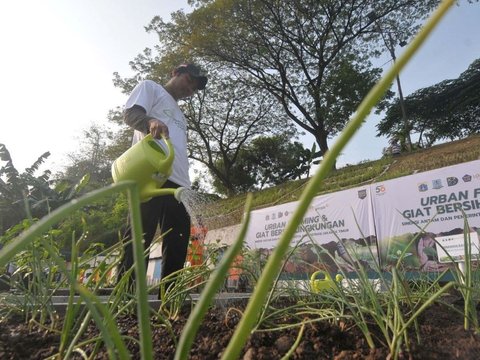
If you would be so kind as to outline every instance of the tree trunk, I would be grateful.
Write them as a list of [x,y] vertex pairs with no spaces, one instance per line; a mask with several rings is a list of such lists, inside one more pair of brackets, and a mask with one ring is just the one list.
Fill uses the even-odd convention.
[[[326,153],[329,151],[329,148],[327,140],[327,135],[323,132],[322,131],[319,135],[318,132],[315,136],[316,141],[319,147],[322,154],[323,159],[324,158]],[[334,163],[333,162],[332,170],[336,170],[336,159]]]

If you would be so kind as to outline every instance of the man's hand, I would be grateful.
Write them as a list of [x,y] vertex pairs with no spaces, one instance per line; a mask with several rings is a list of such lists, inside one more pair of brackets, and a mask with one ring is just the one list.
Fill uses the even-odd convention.
[[169,130],[166,124],[161,121],[157,119],[150,119],[148,122],[149,131],[151,135],[155,138],[159,139],[163,136],[165,139],[169,139]]

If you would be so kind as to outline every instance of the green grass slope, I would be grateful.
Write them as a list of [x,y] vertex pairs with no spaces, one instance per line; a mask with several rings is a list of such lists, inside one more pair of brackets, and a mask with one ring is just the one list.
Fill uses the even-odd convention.
[[[474,135],[464,139],[440,144],[427,149],[421,149],[395,157],[385,156],[378,160],[360,163],[356,165],[351,165],[332,171],[319,188],[318,195],[329,193],[368,184],[400,177],[475,160],[480,159],[480,135]],[[237,224],[241,221],[246,194],[241,194],[236,196],[206,204],[204,211],[205,221],[209,230]],[[309,179],[303,179],[289,182],[253,193],[253,209],[258,209],[298,200]]]

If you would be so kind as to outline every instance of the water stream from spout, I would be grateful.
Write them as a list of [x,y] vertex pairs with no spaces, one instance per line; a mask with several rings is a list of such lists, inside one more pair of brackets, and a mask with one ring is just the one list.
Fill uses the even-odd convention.
[[211,201],[207,195],[199,193],[197,191],[190,189],[183,189],[178,196],[180,202],[182,202],[191,218],[191,222],[192,226],[200,226],[204,225],[203,220],[205,213],[205,206]]

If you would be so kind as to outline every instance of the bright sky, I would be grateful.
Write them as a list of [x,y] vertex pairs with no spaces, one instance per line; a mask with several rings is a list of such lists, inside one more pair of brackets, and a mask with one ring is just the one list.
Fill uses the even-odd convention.
[[[0,41],[2,52],[0,59],[0,98],[1,102],[0,143],[4,143],[11,154],[16,168],[22,171],[46,151],[52,152],[46,165],[53,170],[59,169],[67,152],[74,151],[78,143],[78,136],[94,122],[105,123],[108,110],[124,104],[126,97],[112,84],[113,72],[118,71],[123,77],[132,75],[128,63],[146,47],[152,47],[156,41],[155,35],[146,33],[144,28],[156,14],[167,20],[172,11],[187,7],[187,0],[17,0],[0,2]],[[480,56],[480,4],[469,5],[463,0],[463,5],[452,9],[428,41],[400,76],[405,95],[448,78],[455,78],[468,67],[471,62]],[[371,116],[339,160],[339,164],[354,164],[367,159],[378,159],[388,140],[375,137],[375,117]],[[313,141],[306,138],[305,147],[311,147]]]
[[[475,59],[480,58],[480,9],[480,3],[469,4],[464,0],[460,0],[461,6],[453,6],[423,45],[400,74],[401,85],[404,97],[419,89],[433,85],[446,79],[457,78]],[[338,162],[340,166],[346,164],[356,164],[361,161],[379,159],[382,155],[382,149],[388,146],[388,139],[376,137],[376,126],[380,117],[371,114],[367,121],[357,133],[352,141],[348,144]],[[397,57],[406,48],[398,48],[396,51]],[[392,64],[388,63],[382,67],[386,69]],[[392,89],[396,93],[397,87],[394,83]]]
[[116,70],[123,76],[131,76],[129,62],[146,47],[152,47],[156,40],[155,34],[147,34],[144,28],[156,14],[167,20],[171,12],[187,6],[187,0],[17,0],[0,2],[0,41],[2,52],[0,59],[0,99],[1,103],[0,142],[5,144],[11,155],[16,168],[21,171],[32,164],[40,155],[47,151],[52,152],[47,164],[55,169],[61,168],[65,153],[73,151],[78,144],[78,136],[94,122],[106,122],[108,110],[124,104],[127,97],[112,85],[113,74]]

